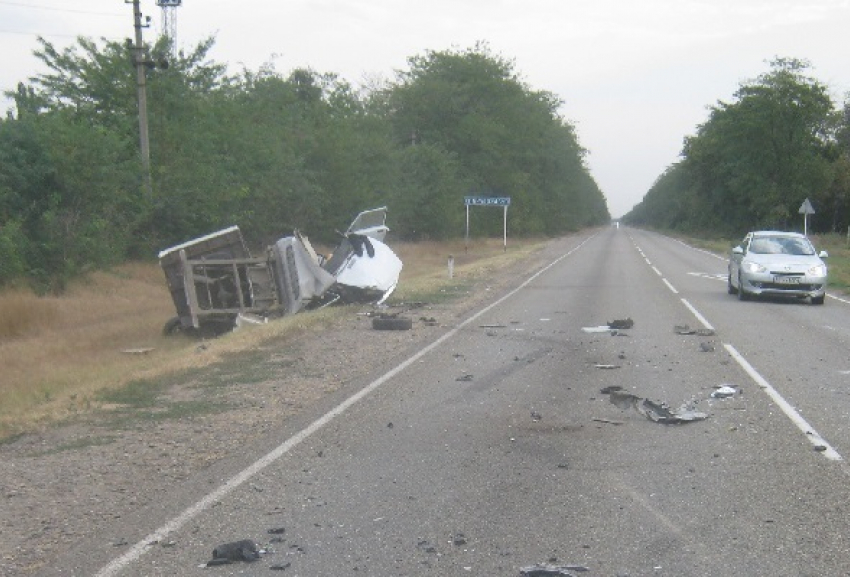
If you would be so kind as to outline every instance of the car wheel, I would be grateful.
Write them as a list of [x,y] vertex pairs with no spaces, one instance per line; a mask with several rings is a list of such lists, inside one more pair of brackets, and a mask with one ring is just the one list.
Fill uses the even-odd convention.
[[740,274],[738,276],[738,285],[737,294],[740,301],[745,301],[749,299],[749,296],[744,289]]
[[181,332],[182,328],[180,318],[179,316],[175,316],[167,321],[164,326],[162,332],[163,336],[170,336],[175,335]]
[[738,291],[733,285],[731,279],[731,272],[727,277],[727,290],[728,294],[734,295],[738,293]]
[[823,305],[825,301],[825,296],[821,295],[823,296],[815,297],[811,297],[811,304],[814,305]]

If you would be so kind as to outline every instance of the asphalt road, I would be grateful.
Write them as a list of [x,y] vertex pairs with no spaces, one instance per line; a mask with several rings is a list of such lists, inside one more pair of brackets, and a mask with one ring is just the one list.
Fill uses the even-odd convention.
[[[169,525],[146,527],[146,518],[130,519],[140,540],[126,549],[100,552],[59,574],[110,576],[256,575],[337,576],[514,576],[533,564],[574,565],[573,574],[595,576],[850,575],[850,543],[845,530],[850,502],[848,483],[850,380],[850,302],[828,298],[824,306],[778,301],[740,302],[725,291],[725,260],[651,232],[613,228],[560,241],[560,259],[508,295],[494,295],[491,305],[446,332],[441,339],[389,373],[385,366],[362,378],[363,394],[344,405],[326,406],[255,455],[245,455],[254,468],[166,498],[173,511]],[[707,419],[675,425],[655,423],[635,409],[616,407],[600,389],[611,386],[677,408],[688,402]],[[201,568],[216,545],[242,539],[255,540],[270,550],[256,562]],[[635,326],[616,335],[582,330],[630,317]],[[686,324],[693,329],[714,329],[715,335],[678,334],[673,327]],[[737,390],[731,398],[713,399],[710,394],[723,384]]]

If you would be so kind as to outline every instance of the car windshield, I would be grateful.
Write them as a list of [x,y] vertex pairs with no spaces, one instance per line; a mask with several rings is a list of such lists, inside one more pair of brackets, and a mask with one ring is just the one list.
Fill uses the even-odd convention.
[[806,238],[778,236],[760,237],[754,238],[749,248],[750,252],[758,254],[769,254],[802,255],[809,256],[815,254],[815,250],[809,241]]

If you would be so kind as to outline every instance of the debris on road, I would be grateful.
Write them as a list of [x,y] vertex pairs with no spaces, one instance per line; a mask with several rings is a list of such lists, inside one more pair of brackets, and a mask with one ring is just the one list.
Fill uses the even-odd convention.
[[242,561],[249,562],[253,562],[259,559],[261,551],[258,545],[253,540],[241,540],[235,542],[227,543],[217,546],[213,551],[212,560],[206,563],[206,567],[228,564]]
[[634,322],[630,317],[625,319],[617,319],[609,322],[608,325],[610,329],[630,329],[634,327]]
[[617,332],[617,330],[613,329],[607,325],[599,325],[601,326],[589,327],[583,327],[582,331],[586,333],[608,333],[614,336]]
[[603,364],[599,363],[594,365],[596,369],[617,369],[622,367],[620,365],[610,364]]
[[560,566],[548,564],[536,564],[531,566],[520,568],[520,577],[574,577],[574,573],[579,572],[586,572],[590,570],[587,567],[579,565],[566,565]]
[[679,335],[693,335],[705,337],[714,336],[717,332],[713,329],[705,328],[695,329],[691,328],[687,323],[683,325],[674,325],[674,332]]
[[531,411],[531,417],[533,421],[537,422],[541,421],[543,417],[542,416],[539,412],[535,411]]
[[735,387],[730,385],[725,384],[716,388],[716,390],[712,392],[710,396],[713,398],[720,399],[731,397],[735,395],[738,391]]
[[662,424],[681,424],[699,421],[707,419],[708,415],[684,405],[677,410],[672,410],[664,403],[660,403],[622,391],[613,391],[609,393],[609,401],[622,410],[634,409],[649,420]]
[[709,341],[705,342],[701,342],[699,346],[701,352],[714,352],[715,350],[715,345],[712,341]]
[[372,328],[375,330],[410,330],[412,327],[412,319],[408,317],[399,316],[398,313],[383,313],[372,318]]
[[473,376],[472,374],[465,374],[461,376],[456,378],[456,381],[463,382],[467,382],[472,381],[474,377]]

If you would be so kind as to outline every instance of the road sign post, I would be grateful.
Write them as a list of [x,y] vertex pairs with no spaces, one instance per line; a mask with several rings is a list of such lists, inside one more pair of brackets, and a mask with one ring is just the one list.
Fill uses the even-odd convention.
[[815,211],[809,199],[810,198],[806,198],[798,210],[799,214],[804,214],[804,235],[807,236],[807,224],[808,216],[815,213]]
[[507,238],[507,209],[511,202],[511,197],[497,197],[475,196],[465,196],[464,201],[466,209],[466,223],[465,248],[468,252],[469,232],[469,212],[470,206],[490,206],[503,207],[503,247],[506,252]]

